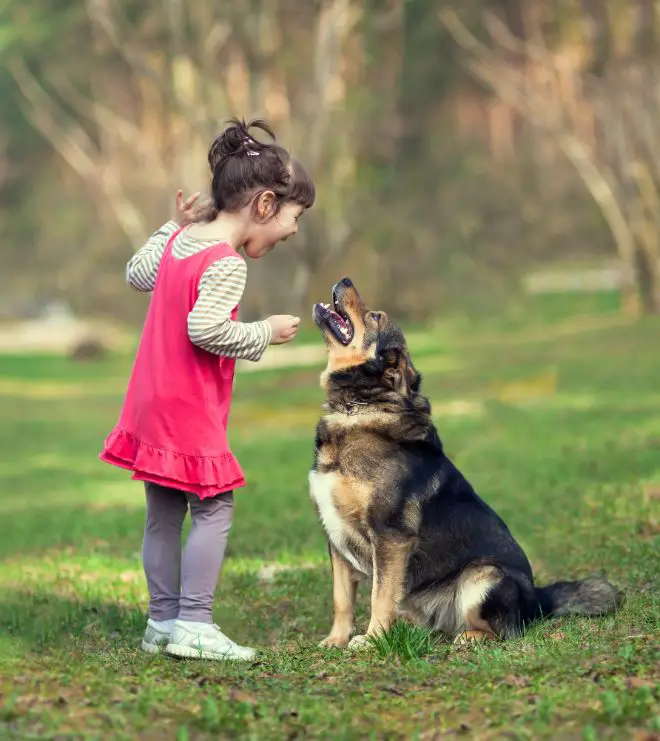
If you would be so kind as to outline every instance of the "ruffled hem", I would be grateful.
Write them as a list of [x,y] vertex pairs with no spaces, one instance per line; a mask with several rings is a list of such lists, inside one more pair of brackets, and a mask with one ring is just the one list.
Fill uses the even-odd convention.
[[109,435],[99,456],[104,462],[133,471],[133,479],[144,481],[192,492],[204,498],[245,486],[244,474],[238,462],[231,452],[212,457],[188,455],[167,450],[147,444],[123,429],[115,429]]

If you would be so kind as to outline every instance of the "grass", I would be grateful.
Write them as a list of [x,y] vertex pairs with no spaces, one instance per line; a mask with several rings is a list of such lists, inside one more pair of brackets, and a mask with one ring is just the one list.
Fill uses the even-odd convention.
[[[650,739],[660,732],[660,651],[658,643],[660,608],[660,409],[658,320],[619,324],[613,315],[483,330],[466,336],[444,326],[412,335],[413,358],[424,376],[447,450],[488,502],[505,518],[527,552],[540,582],[604,572],[627,592],[621,612],[599,620],[565,619],[536,624],[521,640],[465,646],[398,624],[369,651],[355,654],[317,648],[331,624],[331,582],[324,541],[305,487],[321,400],[317,368],[239,375],[230,436],[250,484],[236,499],[236,515],[215,608],[215,619],[235,640],[264,649],[254,666],[237,666],[146,657],[137,650],[145,622],[146,594],[140,558],[144,495],[127,474],[98,462],[97,452],[119,409],[131,358],[113,358],[100,364],[78,365],[53,357],[0,357],[0,473],[3,495],[0,501],[0,737],[4,739],[379,739],[500,738],[523,739]],[[369,590],[360,589],[358,627],[368,621]]]
[[388,631],[380,633],[369,638],[369,642],[380,657],[397,659],[403,662],[422,660],[434,651],[439,642],[439,636],[425,628],[415,626],[402,621],[397,621]]

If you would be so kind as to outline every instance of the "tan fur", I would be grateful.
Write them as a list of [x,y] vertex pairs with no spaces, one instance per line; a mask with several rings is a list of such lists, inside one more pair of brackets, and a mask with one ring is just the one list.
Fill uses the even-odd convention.
[[473,642],[478,642],[491,639],[495,637],[492,633],[478,630],[470,630],[458,634],[453,641],[454,644],[467,644]]
[[469,629],[494,635],[494,631],[490,627],[489,623],[480,616],[478,607],[468,610],[466,617],[466,623]]
[[367,508],[369,506],[373,493],[373,487],[366,482],[362,482],[347,476],[340,476],[333,492],[333,496],[338,512],[343,519],[350,523],[364,522]]
[[500,581],[502,577],[500,570],[492,566],[481,566],[466,569],[461,575],[457,590],[459,621],[467,630],[476,630],[493,633],[487,622],[479,618],[479,609],[488,591]]
[[[371,556],[369,544],[360,533],[360,524],[361,510],[342,480],[341,475],[335,471],[310,473],[310,494],[317,507],[331,545],[356,571],[367,574],[371,569]],[[347,517],[347,509],[352,506],[352,510]],[[337,491],[341,492],[337,497]]]
[[362,350],[356,344],[356,338],[361,344],[364,331],[360,332],[356,330],[354,339],[349,346],[343,346],[337,343],[329,354],[329,359],[326,373],[338,371],[357,366],[374,357],[375,346],[371,345],[366,352]]
[[[365,343],[365,339],[368,329],[376,327],[376,321],[371,315],[364,303],[357,293],[353,291],[343,306],[343,309],[353,325],[354,333],[349,345],[343,345],[335,339],[329,331],[325,330],[324,335],[328,349],[328,363],[320,378],[321,388],[326,388],[328,376],[333,372],[357,366],[375,357],[376,346],[372,343]],[[385,318],[383,312],[379,313]]]
[[333,594],[334,616],[333,624],[329,635],[319,644],[323,647],[330,647],[345,648],[348,644],[353,631],[355,606],[359,575],[332,547],[330,551],[333,577]]
[[403,597],[405,576],[412,543],[408,541],[379,540],[374,548],[372,593],[371,604],[371,616],[366,635],[371,636],[387,631],[398,616],[398,608]]
[[331,429],[338,428],[354,428],[359,427],[366,430],[370,428],[374,428],[378,429],[386,426],[392,424],[392,415],[380,412],[368,412],[356,414],[350,414],[338,412],[333,412],[324,416],[325,421],[331,426]]
[[407,527],[413,532],[418,533],[421,524],[422,518],[421,506],[418,500],[411,499],[405,504],[403,515],[403,521],[406,527]]
[[337,452],[333,446],[327,446],[320,451],[319,451],[317,463],[320,469],[326,468],[332,466],[336,463]]

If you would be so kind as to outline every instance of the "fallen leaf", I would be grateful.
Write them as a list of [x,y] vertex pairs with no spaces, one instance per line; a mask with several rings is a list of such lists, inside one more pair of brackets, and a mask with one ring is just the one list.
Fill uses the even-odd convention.
[[660,483],[656,482],[651,482],[644,487],[644,493],[646,497],[651,500],[660,501]]
[[233,688],[229,690],[229,700],[236,702],[240,702],[252,705],[256,705],[258,701],[255,697],[241,690],[233,689]]
[[274,673],[263,672],[258,675],[258,677],[264,679],[285,680],[290,678],[286,675]]
[[318,674],[314,675],[313,679],[322,680],[329,684],[335,684],[339,679],[335,676],[331,675],[327,672],[323,671]]
[[649,687],[653,688],[657,686],[657,682],[639,677],[633,676],[625,679],[626,686],[630,689],[636,689],[640,688]]
[[645,537],[653,537],[660,534],[660,523],[653,521],[644,521],[639,524],[638,529],[639,534]]
[[526,687],[530,685],[529,679],[515,675],[510,674],[505,677],[504,682],[508,685],[514,687]]

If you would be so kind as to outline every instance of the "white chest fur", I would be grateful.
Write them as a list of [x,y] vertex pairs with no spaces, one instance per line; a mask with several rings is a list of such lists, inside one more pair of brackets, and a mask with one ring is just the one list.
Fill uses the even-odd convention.
[[357,571],[364,572],[362,568],[354,556],[347,548],[347,538],[344,525],[338,513],[333,497],[333,491],[337,483],[337,474],[333,472],[321,473],[311,470],[309,474],[309,487],[310,495],[317,505],[322,523],[329,539],[334,547]]

